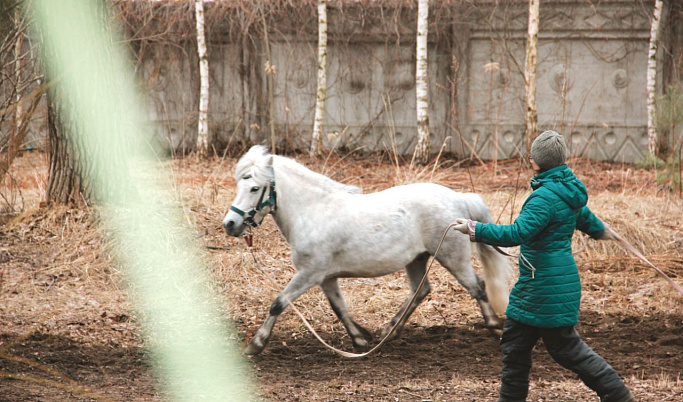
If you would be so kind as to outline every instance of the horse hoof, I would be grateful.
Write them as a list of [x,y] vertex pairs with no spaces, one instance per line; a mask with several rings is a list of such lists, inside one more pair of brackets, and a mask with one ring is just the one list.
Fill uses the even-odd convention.
[[502,334],[502,329],[495,327],[489,327],[488,329],[491,335],[495,337],[496,338],[500,338]]
[[502,330],[504,326],[505,320],[497,317],[489,320],[486,320],[485,325],[486,328],[493,329],[498,329]]
[[[399,328],[396,328],[396,330],[390,334],[391,328],[392,330],[393,325],[387,325],[382,331],[380,337],[380,339],[384,339],[386,336],[386,342],[392,341],[400,337],[400,332],[401,332]],[[390,335],[387,337],[388,333]]]
[[366,352],[370,349],[368,341],[367,342],[364,338],[359,340],[354,340],[353,342],[354,350],[358,353]]
[[356,325],[361,333],[362,338],[367,342],[365,343],[372,341],[374,338],[372,334],[366,329],[357,324]]
[[263,346],[258,346],[256,345],[252,342],[251,341],[243,351],[244,354],[249,355],[256,355],[262,352],[264,348]]

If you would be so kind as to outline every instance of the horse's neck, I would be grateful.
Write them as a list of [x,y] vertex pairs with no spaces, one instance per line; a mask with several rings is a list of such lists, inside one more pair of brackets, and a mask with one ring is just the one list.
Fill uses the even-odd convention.
[[277,210],[273,216],[284,237],[291,242],[292,237],[296,228],[294,224],[296,217],[307,213],[307,210],[325,196],[326,191],[324,186],[319,183],[319,178],[316,174],[293,161],[285,158],[276,156],[273,160],[273,167],[275,175],[275,186],[277,194]]

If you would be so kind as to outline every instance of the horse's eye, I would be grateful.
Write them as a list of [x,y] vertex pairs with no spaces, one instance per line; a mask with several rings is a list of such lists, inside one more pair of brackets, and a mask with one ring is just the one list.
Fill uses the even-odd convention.
[[252,192],[250,193],[256,193],[259,189],[259,187],[257,186],[253,186],[255,187],[252,187],[250,191]]

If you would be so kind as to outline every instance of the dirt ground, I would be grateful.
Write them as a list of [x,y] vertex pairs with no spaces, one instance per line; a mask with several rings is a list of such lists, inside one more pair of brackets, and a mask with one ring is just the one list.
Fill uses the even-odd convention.
[[[91,208],[41,207],[47,172],[44,153],[28,153],[16,161],[1,188],[2,221],[0,227],[0,401],[165,400],[163,391],[158,387],[134,309],[121,284],[122,275],[107,248]],[[436,264],[431,273],[432,292],[411,319],[402,336],[368,357],[357,359],[343,358],[324,348],[289,309],[278,322],[269,346],[258,356],[244,358],[255,379],[259,399],[273,401],[496,401],[502,361],[497,341],[486,329],[475,302],[454,279]],[[651,269],[614,244],[596,243],[577,236],[577,247],[587,245],[577,257],[583,281],[581,317],[577,328],[589,345],[615,367],[639,401],[683,401],[683,298]],[[233,158],[214,158],[203,162],[190,157],[168,163],[188,218],[203,239],[212,265],[213,284],[242,339],[248,340],[261,323],[272,301],[293,274],[287,245],[270,218],[255,231],[252,249],[242,239],[228,238],[219,225],[234,195]],[[652,180],[653,173],[628,165],[572,160],[569,164],[589,188],[589,206],[678,283],[683,284],[683,200]],[[409,182],[434,181],[460,191],[475,191],[481,194],[500,223],[513,219],[527,194],[530,172],[519,169],[517,161],[466,167],[444,157],[436,168],[413,169],[387,161],[378,156],[335,155],[319,162],[297,157],[304,164],[339,181],[361,186],[366,193]],[[377,279],[349,279],[341,282],[351,310],[359,324],[376,332],[388,321],[408,294],[408,285],[402,272]],[[553,363],[540,343],[535,351],[529,401],[598,401],[597,397],[572,374]],[[350,352],[350,340],[319,290],[310,291],[296,302],[326,342]]]

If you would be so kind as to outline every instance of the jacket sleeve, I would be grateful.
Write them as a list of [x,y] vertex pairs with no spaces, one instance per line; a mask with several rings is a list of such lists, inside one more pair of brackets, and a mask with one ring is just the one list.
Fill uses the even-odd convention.
[[604,223],[592,213],[592,211],[585,205],[579,212],[576,228],[581,231],[585,233],[594,239],[599,239],[603,235],[605,228]]
[[513,223],[508,225],[499,225],[491,223],[477,223],[475,230],[475,237],[477,242],[482,242],[486,244],[505,247],[510,247],[519,245],[526,243],[540,233],[550,222],[553,216],[554,210],[550,202],[543,197],[532,195],[525,203],[519,215]]

